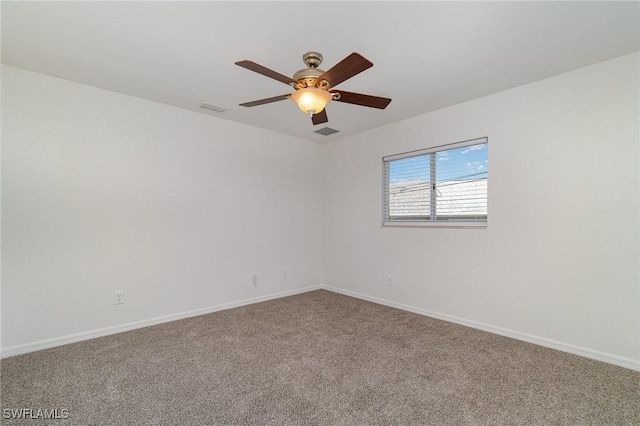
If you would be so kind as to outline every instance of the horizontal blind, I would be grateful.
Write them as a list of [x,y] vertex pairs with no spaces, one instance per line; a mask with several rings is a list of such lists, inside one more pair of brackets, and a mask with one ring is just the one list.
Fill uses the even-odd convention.
[[487,143],[488,139],[486,137],[474,139],[448,144],[436,146],[429,148],[412,151],[396,154],[386,156],[381,159],[385,162],[396,160],[404,158],[413,157],[424,154],[432,153],[458,148],[480,144]]
[[487,170],[488,165],[486,143],[447,150],[436,153],[436,221],[471,221],[486,220],[487,214],[488,175]]
[[385,180],[386,184],[385,203],[386,220],[427,220],[431,218],[431,183],[430,154],[424,154],[385,162]]
[[488,146],[486,138],[482,138],[444,146],[384,157],[383,216],[385,222],[487,222],[488,177]]

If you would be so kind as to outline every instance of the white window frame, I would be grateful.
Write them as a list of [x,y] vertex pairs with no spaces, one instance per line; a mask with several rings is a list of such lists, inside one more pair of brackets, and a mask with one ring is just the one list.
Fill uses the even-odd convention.
[[[382,157],[382,226],[389,227],[422,227],[445,228],[486,228],[488,225],[488,191],[487,194],[487,217],[483,219],[473,220],[437,220],[434,216],[429,219],[399,220],[391,220],[389,216],[389,170],[388,168],[391,161],[397,160],[429,154],[435,154],[430,158],[434,159],[437,153],[444,151],[482,144],[486,144],[488,150],[488,137],[474,139],[450,144],[441,145],[428,148]],[[435,182],[435,165],[433,159],[431,162],[431,170],[432,182]],[[436,201],[434,200],[436,192],[431,188],[431,204],[435,209]]]

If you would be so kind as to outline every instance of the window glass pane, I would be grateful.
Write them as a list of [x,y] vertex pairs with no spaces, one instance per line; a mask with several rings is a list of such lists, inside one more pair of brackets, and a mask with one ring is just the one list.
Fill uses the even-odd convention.
[[487,215],[488,165],[488,151],[486,143],[437,152],[436,157],[436,220],[471,220],[486,219]]
[[430,199],[430,160],[431,154],[426,154],[392,161],[389,163],[388,200],[388,209],[389,219],[394,220],[405,220],[426,219],[430,217],[430,210],[431,206]]

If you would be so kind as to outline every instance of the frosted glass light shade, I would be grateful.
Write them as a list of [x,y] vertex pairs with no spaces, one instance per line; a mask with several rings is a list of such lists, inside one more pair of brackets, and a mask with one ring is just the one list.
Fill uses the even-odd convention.
[[291,94],[291,97],[296,103],[301,110],[307,114],[316,114],[322,111],[326,105],[332,98],[332,94],[325,90],[314,88],[305,88],[297,90]]

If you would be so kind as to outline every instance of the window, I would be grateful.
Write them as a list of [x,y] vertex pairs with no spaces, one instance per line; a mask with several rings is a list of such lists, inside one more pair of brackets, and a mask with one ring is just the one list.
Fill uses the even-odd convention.
[[469,227],[487,227],[488,164],[488,138],[482,138],[463,142],[406,153],[383,157],[384,177],[384,209],[383,225],[390,225]]

